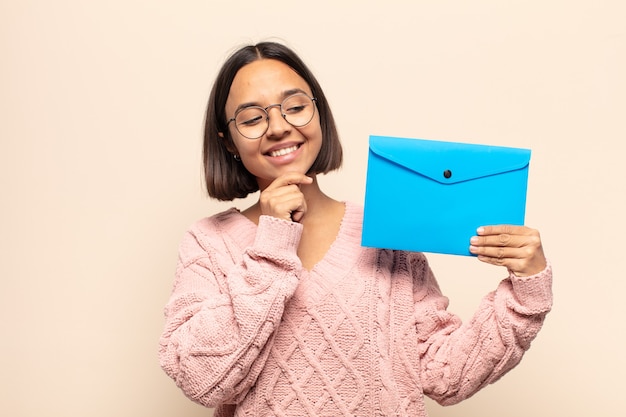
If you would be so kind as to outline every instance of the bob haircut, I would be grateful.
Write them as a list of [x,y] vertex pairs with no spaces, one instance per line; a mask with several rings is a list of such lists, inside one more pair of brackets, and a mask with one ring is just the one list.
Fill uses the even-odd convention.
[[223,65],[217,76],[209,97],[206,114],[203,147],[203,162],[206,188],[210,197],[223,201],[229,201],[239,198],[243,198],[259,189],[256,178],[246,170],[241,161],[236,160],[230,151],[234,146],[227,124],[225,106],[233,80],[240,69],[251,62],[264,59],[274,59],[291,67],[310,87],[317,106],[323,138],[321,148],[317,158],[310,169],[309,174],[325,174],[341,167],[342,161],[342,149],[334,119],[326,98],[320,85],[312,73],[296,53],[284,45],[273,42],[262,42],[255,45],[244,46],[232,54]]

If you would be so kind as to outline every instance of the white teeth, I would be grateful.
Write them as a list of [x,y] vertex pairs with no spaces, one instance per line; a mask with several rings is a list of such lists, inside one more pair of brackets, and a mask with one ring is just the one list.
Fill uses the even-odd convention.
[[274,157],[283,156],[293,152],[298,149],[298,145],[294,145],[294,146],[277,150],[275,151],[270,152],[270,156]]

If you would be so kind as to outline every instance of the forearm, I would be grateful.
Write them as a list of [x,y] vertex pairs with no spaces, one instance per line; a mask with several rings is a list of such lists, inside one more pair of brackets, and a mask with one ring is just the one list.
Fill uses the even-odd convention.
[[428,396],[443,404],[453,404],[471,396],[485,386],[497,380],[519,363],[531,342],[537,335],[552,304],[551,283],[551,268],[549,267],[537,275],[521,278],[513,276],[501,283],[496,291],[485,298],[473,318],[467,323],[450,333],[448,337],[437,340],[437,335],[423,358],[424,372]]
[[[222,265],[191,265],[185,268],[166,310],[167,326],[161,341],[161,362],[164,369],[190,398],[205,405],[210,406],[232,400],[252,386],[265,361],[271,336],[281,319],[285,303],[295,291],[301,267],[296,251],[300,235],[298,227],[264,220],[260,225],[255,243],[244,252],[241,261],[227,268]],[[206,278],[207,273],[218,269],[227,269],[227,275],[221,278]],[[280,236],[268,240],[266,236]]]

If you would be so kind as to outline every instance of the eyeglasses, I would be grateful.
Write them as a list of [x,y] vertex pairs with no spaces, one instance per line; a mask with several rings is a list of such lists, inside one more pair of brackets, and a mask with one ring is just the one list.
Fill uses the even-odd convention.
[[291,125],[295,127],[301,127],[307,125],[312,119],[315,113],[315,99],[303,93],[296,93],[285,98],[281,104],[273,104],[264,108],[259,106],[250,106],[239,109],[232,118],[227,121],[227,125],[234,121],[236,128],[241,135],[249,139],[257,139],[264,135],[268,129],[269,125],[269,115],[268,110],[274,107],[279,107],[282,117]]

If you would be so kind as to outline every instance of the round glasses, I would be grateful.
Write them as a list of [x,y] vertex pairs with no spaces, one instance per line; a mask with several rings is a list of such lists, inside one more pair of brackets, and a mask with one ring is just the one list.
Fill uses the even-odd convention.
[[279,107],[282,117],[291,125],[295,127],[301,127],[307,125],[312,119],[315,113],[315,99],[303,93],[298,93],[286,97],[281,104],[273,104],[266,107],[254,106],[243,107],[236,111],[235,116],[227,121],[227,125],[234,121],[236,128],[241,135],[249,139],[257,139],[264,135],[268,129],[269,125],[269,109],[273,107]]

